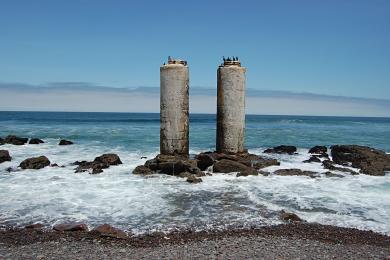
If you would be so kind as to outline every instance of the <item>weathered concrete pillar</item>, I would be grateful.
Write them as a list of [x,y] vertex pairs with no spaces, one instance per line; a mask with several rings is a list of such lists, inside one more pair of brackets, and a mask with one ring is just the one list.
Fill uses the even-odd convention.
[[217,123],[216,146],[217,152],[228,153],[233,153],[244,152],[245,111],[245,76],[246,68],[242,67],[237,57],[232,59],[228,58],[219,66],[217,74]]
[[169,57],[168,64],[165,64],[160,67],[160,153],[167,155],[188,155],[189,151],[189,70],[186,61],[178,60],[174,60]]

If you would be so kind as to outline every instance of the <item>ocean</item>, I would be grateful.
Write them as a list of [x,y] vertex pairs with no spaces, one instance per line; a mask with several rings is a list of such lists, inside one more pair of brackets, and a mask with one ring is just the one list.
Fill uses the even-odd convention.
[[[39,222],[49,226],[66,221],[82,221],[91,226],[106,223],[137,233],[193,228],[197,230],[220,229],[232,226],[239,227],[270,225],[281,223],[277,215],[280,210],[294,212],[307,221],[346,227],[350,227],[390,234],[390,174],[378,177],[363,175],[352,176],[346,174],[344,178],[328,177],[315,178],[292,176],[253,176],[236,178],[234,174],[216,174],[204,177],[202,183],[193,185],[180,178],[163,175],[147,177],[131,175],[134,168],[157,155],[159,151],[159,114],[125,113],[15,112],[0,112],[0,138],[12,134],[24,137],[36,137],[44,140],[45,144],[16,146],[6,144],[0,147],[9,151],[14,160],[0,164],[0,225],[23,225],[33,222]],[[298,155],[272,155],[281,161],[281,165],[267,168],[270,172],[282,168],[297,168],[325,173],[320,163],[301,163],[309,158],[308,149],[315,145],[356,144],[369,146],[390,152],[390,118],[325,117],[307,116],[278,116],[246,115],[246,146],[251,153],[269,156],[262,152],[267,148],[282,144],[298,146]],[[190,118],[190,154],[215,149],[216,115],[192,114]],[[75,173],[72,163],[78,160],[91,160],[104,153],[117,153],[124,164],[117,166],[112,166],[101,174]],[[26,170],[7,173],[6,167],[16,167],[23,159],[44,154],[53,163],[65,166],[56,168],[49,167],[39,170]],[[74,145],[58,146],[59,138],[74,141]]]

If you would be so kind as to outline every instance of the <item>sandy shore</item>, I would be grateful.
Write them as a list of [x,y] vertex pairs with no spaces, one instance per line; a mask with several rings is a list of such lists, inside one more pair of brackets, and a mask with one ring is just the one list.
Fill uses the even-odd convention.
[[315,259],[333,258],[342,259],[360,259],[364,258],[379,259],[390,259],[390,237],[373,232],[367,231],[314,224],[288,224],[277,226],[243,230],[233,230],[206,232],[176,232],[168,234],[156,233],[121,240],[110,238],[103,238],[93,233],[81,232],[69,232],[65,233],[50,231],[19,229],[9,229],[0,231],[0,259],[130,259],[205,259],[241,259],[245,258],[288,259],[294,258]]

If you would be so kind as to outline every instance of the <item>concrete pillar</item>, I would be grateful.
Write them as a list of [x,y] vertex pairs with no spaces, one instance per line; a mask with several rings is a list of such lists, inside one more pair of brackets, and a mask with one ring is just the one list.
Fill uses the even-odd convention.
[[160,153],[167,155],[188,155],[189,151],[189,70],[186,61],[178,60],[174,60],[169,57],[168,64],[165,64],[160,67]]
[[217,123],[216,146],[217,152],[226,153],[233,153],[244,152],[245,111],[245,76],[246,68],[242,67],[237,57],[232,59],[228,58],[219,67],[217,73]]

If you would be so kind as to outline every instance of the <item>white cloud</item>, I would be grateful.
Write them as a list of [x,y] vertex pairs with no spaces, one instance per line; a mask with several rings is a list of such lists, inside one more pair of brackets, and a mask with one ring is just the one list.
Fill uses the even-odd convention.
[[[89,84],[65,83],[56,83],[45,87],[16,84],[0,84],[0,110],[7,111],[62,111],[93,112],[159,112],[159,88],[139,88],[133,89],[100,87]],[[390,117],[390,101],[384,100],[342,97],[311,94],[305,93],[294,93],[279,91],[262,91],[249,89],[247,93],[247,114],[259,114],[270,115],[274,114],[285,115],[322,115],[345,116],[375,116]],[[216,113],[216,89],[192,88],[190,95],[190,113]]]

